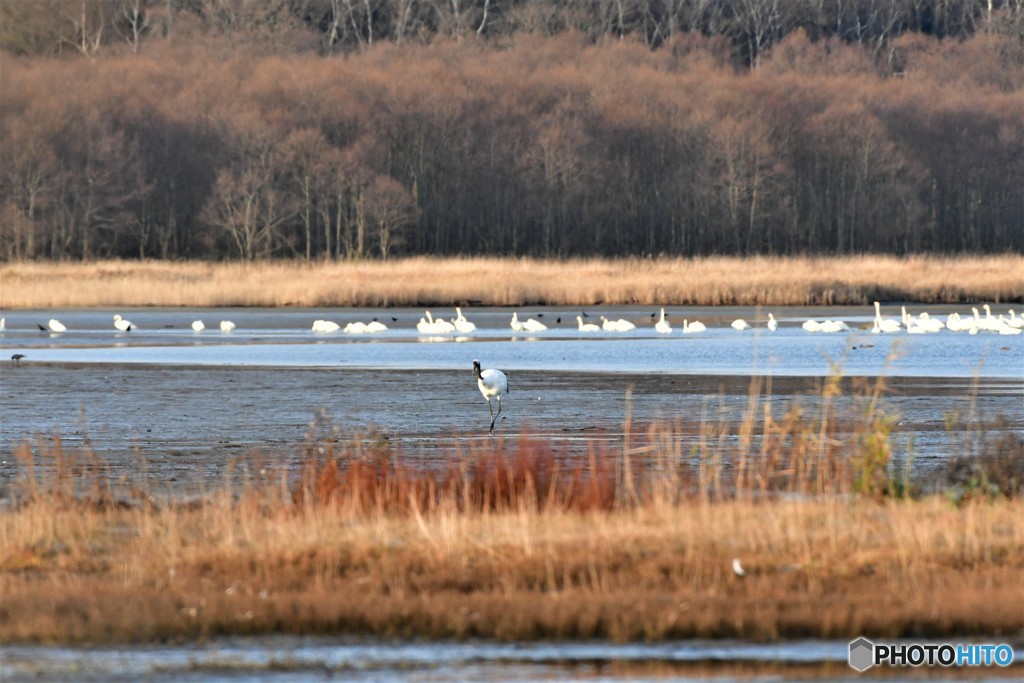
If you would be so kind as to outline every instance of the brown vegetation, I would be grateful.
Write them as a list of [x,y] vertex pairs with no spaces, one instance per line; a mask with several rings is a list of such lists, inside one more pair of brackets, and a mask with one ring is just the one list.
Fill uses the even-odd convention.
[[[249,17],[256,44],[226,37],[246,23],[248,3],[224,2],[235,10],[200,12],[210,29],[150,41],[133,51],[80,47],[87,30],[62,40],[87,57],[15,57],[3,51],[0,89],[0,259],[185,258],[383,259],[391,255],[678,256],[725,254],[995,253],[1024,250],[1024,135],[1024,47],[1012,30],[991,30],[959,40],[942,41],[916,34],[861,37],[849,44],[776,24],[753,32],[748,24],[732,26],[758,68],[746,70],[721,57],[723,43],[698,31],[648,45],[628,40],[596,41],[575,32],[517,30],[501,40],[459,40],[469,26],[452,17],[451,40],[370,44],[368,27],[343,40],[364,48],[338,59],[300,50],[279,50],[263,31],[289,35],[273,17]],[[647,13],[594,18],[602,36],[630,33],[623,24]],[[865,26],[840,3],[822,14]],[[490,3],[494,20],[520,7],[534,3]],[[997,10],[1016,27],[1024,15],[1019,4]],[[573,15],[618,3],[577,3]],[[961,15],[979,21],[979,1]],[[185,32],[190,22],[178,15],[173,29]],[[481,19],[479,1],[463,19]],[[944,22],[957,15],[943,2]],[[894,18],[891,30],[915,22]],[[580,28],[569,17],[557,25]]]
[[871,256],[836,258],[784,258],[780,257],[625,260],[440,259],[414,258],[397,260],[306,264],[301,262],[228,263],[107,261],[87,263],[0,263],[0,309],[116,306],[421,306],[473,304],[502,306],[534,304],[576,306],[610,304],[672,305],[865,305],[876,299],[945,303],[981,301],[1024,302],[1024,258],[1017,256],[940,258]]
[[[747,638],[887,636],[1007,636],[1021,629],[1021,575],[1024,570],[1024,511],[1019,501],[953,507],[944,500],[853,504],[841,501],[646,505],[626,511],[582,513],[511,508],[492,512],[461,513],[448,504],[416,516],[385,511],[361,515],[342,507],[302,509],[257,498],[234,502],[222,496],[198,509],[100,510],[43,502],[0,515],[0,642],[154,641],[231,634],[282,633],[348,633],[432,637],[664,639],[686,637],[738,637]],[[732,574],[731,558],[742,558],[747,577]]]
[[[659,425],[629,435],[619,451],[593,452],[587,465],[567,468],[548,447],[525,436],[513,447],[500,441],[472,448],[454,439],[451,459],[430,471],[404,466],[401,452],[377,439],[311,437],[301,460],[301,473],[251,455],[200,500],[182,501],[144,491],[121,492],[89,453],[65,453],[57,446],[18,449],[22,470],[15,507],[0,512],[0,641],[149,641],[256,633],[343,633],[429,637],[661,639],[691,637],[789,638],[1011,636],[1023,627],[1024,513],[1021,500],[983,491],[954,500],[938,495],[915,500],[890,464],[889,418],[877,410],[878,385],[863,392],[856,417],[828,411],[828,399],[839,387],[837,379],[824,387],[819,417],[756,411],[740,427],[740,446],[723,450],[718,429],[706,427],[697,453],[679,453],[678,427]],[[747,575],[733,573],[732,558],[740,558]],[[761,447],[751,448],[749,435],[759,430]]]

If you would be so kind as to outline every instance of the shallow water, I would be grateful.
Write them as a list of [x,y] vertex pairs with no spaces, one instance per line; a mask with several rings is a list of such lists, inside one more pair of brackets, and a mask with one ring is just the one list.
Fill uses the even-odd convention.
[[[319,680],[372,681],[456,681],[655,680],[695,681],[723,675],[728,679],[751,680],[753,673],[715,672],[715,667],[724,663],[764,666],[774,680],[821,678],[832,680],[862,680],[847,665],[848,642],[808,641],[763,644],[734,641],[686,641],[649,644],[614,644],[595,642],[527,643],[386,641],[345,638],[257,637],[221,639],[201,644],[112,648],[0,647],[0,667],[5,671],[5,681],[53,680],[100,681],[296,681]],[[873,673],[870,680],[899,680],[900,669]],[[1013,661],[1021,662],[1024,652],[1016,649]],[[992,677],[1008,672],[993,668]]]
[[[450,370],[464,370],[474,357],[507,370],[562,370],[583,373],[722,375],[825,376],[838,367],[846,376],[884,376],[1015,378],[1024,377],[1024,335],[943,333],[923,335],[871,335],[868,329],[873,315],[864,309],[773,309],[780,324],[777,332],[766,331],[762,312],[744,308],[666,310],[675,327],[671,335],[656,333],[649,312],[635,309],[591,309],[588,320],[600,324],[599,316],[628,319],[638,327],[627,333],[577,331],[575,318],[581,311],[550,309],[522,312],[551,326],[539,333],[515,333],[509,328],[510,310],[480,309],[469,312],[478,329],[473,335],[420,335],[414,326],[424,312],[405,309],[148,309],[121,312],[139,327],[130,333],[115,333],[108,311],[11,312],[2,351],[25,353],[25,363],[150,364],[162,365]],[[372,335],[311,332],[312,321],[325,318],[341,324],[378,319],[390,327],[386,332]],[[844,320],[852,330],[836,334],[809,334],[799,326],[808,318]],[[709,328],[704,333],[685,335],[681,333],[683,315],[702,319]],[[53,316],[69,327],[66,333],[52,334],[35,329]],[[737,316],[754,322],[754,329],[739,333],[728,325]],[[238,325],[232,333],[221,333],[216,324],[228,318]],[[189,326],[194,319],[204,319],[209,329],[195,334]]]
[[[848,378],[886,376],[888,387],[882,407],[899,418],[893,435],[899,467],[906,463],[923,477],[963,449],[965,434],[946,429],[951,414],[1006,419],[996,430],[1024,432],[1024,337],[989,334],[875,335],[856,328],[869,323],[873,311],[857,309],[773,309],[781,326],[773,334],[762,327],[765,315],[750,309],[666,310],[677,329],[670,336],[655,333],[649,309],[590,309],[590,319],[627,317],[639,326],[632,333],[578,333],[573,311],[558,308],[520,312],[550,323],[551,330],[530,335],[509,330],[510,310],[489,309],[466,311],[480,329],[468,337],[419,335],[414,327],[422,310],[241,309],[237,310],[151,309],[120,311],[140,328],[127,334],[114,332],[111,311],[9,312],[2,353],[24,353],[21,365],[1,364],[0,498],[9,494],[19,471],[12,455],[15,444],[58,436],[71,447],[88,443],[114,478],[144,479],[155,490],[190,490],[217,481],[230,463],[257,450],[273,461],[298,462],[300,447],[316,421],[321,434],[331,426],[345,435],[372,427],[419,467],[452,455],[452,435],[461,434],[464,445],[488,441],[489,414],[472,376],[472,358],[506,370],[511,384],[495,434],[512,439],[526,430],[553,445],[563,458],[584,457],[589,446],[621,444],[628,413],[633,431],[659,420],[681,422],[682,453],[698,447],[700,424],[737,424],[748,410],[752,375],[763,381],[758,411],[769,401],[777,417],[797,402],[812,412],[818,407],[822,379],[838,367]],[[376,316],[392,328],[379,335],[318,334],[309,330],[314,319],[367,322]],[[806,317],[844,319],[854,331],[842,334],[808,334],[798,326]],[[708,332],[684,336],[679,330],[683,314],[705,320]],[[32,329],[53,316],[69,327],[63,335]],[[849,384],[834,407],[847,414],[857,410]],[[727,325],[738,316],[754,322],[757,329],[739,333]],[[227,317],[238,325],[233,333],[221,333],[216,324]],[[210,330],[193,333],[190,322],[202,317]]]

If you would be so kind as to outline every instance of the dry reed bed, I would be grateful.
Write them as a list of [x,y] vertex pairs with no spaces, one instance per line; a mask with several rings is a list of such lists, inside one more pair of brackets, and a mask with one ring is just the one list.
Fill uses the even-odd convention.
[[[509,454],[499,449],[453,454],[447,470],[429,473],[402,468],[398,455],[383,446],[308,449],[301,478],[291,482],[275,467],[212,489],[203,503],[121,505],[89,456],[48,455],[65,461],[46,482],[31,475],[23,483],[23,505],[0,514],[0,642],[152,641],[255,633],[349,633],[429,637],[662,639],[692,637],[782,638],[797,637],[1018,635],[1024,626],[1024,503],[1019,499],[969,500],[958,506],[941,496],[899,500],[882,495],[756,496],[753,484],[727,496],[713,473],[697,472],[698,489],[689,489],[687,477],[657,465],[640,468],[623,454],[596,454],[587,468],[562,472],[545,447],[525,441]],[[32,474],[33,459],[44,455],[25,448],[18,453]],[[848,480],[839,490],[856,486],[854,469],[834,475]],[[738,556],[748,575],[734,576],[730,564]]]
[[416,258],[379,261],[330,263],[274,262],[240,263],[99,261],[86,263],[11,263],[0,265],[0,309],[123,306],[428,306],[473,303],[484,305],[555,305],[576,306],[608,304],[659,305],[864,305],[876,299],[945,303],[981,301],[1024,302],[1024,259],[1021,255],[944,257],[916,256],[905,258],[878,256],[823,258],[797,257],[717,257],[686,259],[579,259],[560,261],[486,258]]

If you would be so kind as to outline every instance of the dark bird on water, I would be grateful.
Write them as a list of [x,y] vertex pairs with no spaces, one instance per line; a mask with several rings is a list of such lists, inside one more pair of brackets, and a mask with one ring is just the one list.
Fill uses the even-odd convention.
[[11,356],[11,361],[13,365],[20,365],[21,360],[25,357],[24,354],[16,353]]

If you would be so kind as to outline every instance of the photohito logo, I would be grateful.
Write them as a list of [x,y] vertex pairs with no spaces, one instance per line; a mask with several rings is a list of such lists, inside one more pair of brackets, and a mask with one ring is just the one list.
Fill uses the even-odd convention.
[[848,664],[857,671],[863,672],[875,665],[904,666],[996,666],[1005,667],[1012,664],[1014,657],[1013,649],[1008,644],[955,644],[887,643],[874,643],[861,636],[849,644]]

